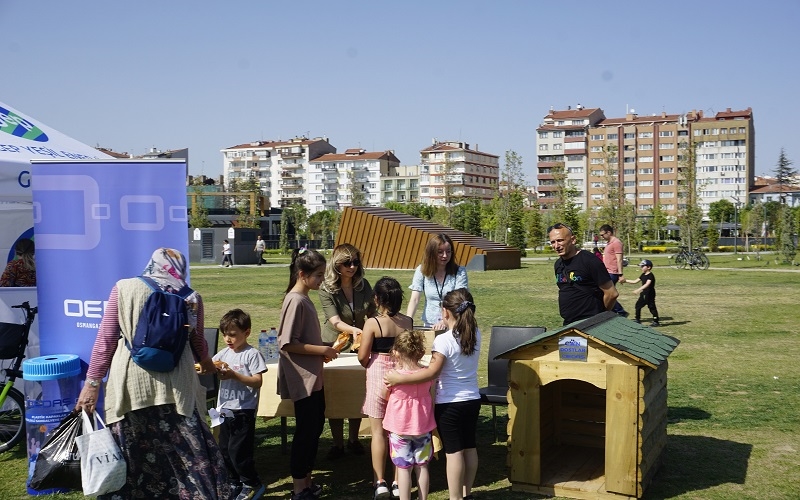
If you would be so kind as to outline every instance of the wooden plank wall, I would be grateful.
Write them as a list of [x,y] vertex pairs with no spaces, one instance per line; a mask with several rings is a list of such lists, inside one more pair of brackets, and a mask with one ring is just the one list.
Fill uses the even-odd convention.
[[421,263],[425,246],[432,235],[444,232],[454,241],[454,256],[459,265],[467,266],[476,255],[484,256],[484,270],[507,269],[520,269],[520,253],[518,249],[501,244],[398,212],[377,207],[346,207],[342,214],[335,244],[349,243],[361,250],[364,266],[370,268],[403,269],[413,269]]

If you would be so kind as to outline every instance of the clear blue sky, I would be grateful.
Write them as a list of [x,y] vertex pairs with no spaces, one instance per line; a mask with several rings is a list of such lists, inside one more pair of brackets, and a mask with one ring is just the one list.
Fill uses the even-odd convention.
[[529,181],[535,180],[535,129],[551,106],[602,107],[607,117],[623,117],[628,106],[642,114],[753,108],[756,130],[756,173],[771,173],[782,146],[800,168],[798,83],[800,75],[800,4],[797,0],[704,2],[592,1],[337,1],[276,2],[270,1],[101,1],[47,2],[0,0],[0,100],[44,123],[87,144],[143,155],[152,146],[163,150],[189,147],[191,174],[221,175],[223,148],[250,141],[286,139],[299,135],[326,136],[339,151],[358,146],[371,151],[393,149],[403,164],[415,164],[432,139],[463,141],[502,158],[508,149],[522,155]]

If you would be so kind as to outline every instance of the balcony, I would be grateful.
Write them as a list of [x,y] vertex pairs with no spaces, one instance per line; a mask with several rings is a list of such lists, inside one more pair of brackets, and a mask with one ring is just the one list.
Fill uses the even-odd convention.
[[303,163],[287,163],[283,162],[281,163],[280,164],[281,168],[286,169],[296,169],[305,167]]
[[298,158],[303,157],[304,151],[301,147],[297,150],[287,149],[280,149],[276,152],[283,158]]
[[298,179],[303,177],[303,175],[301,174],[284,170],[282,171],[281,172],[281,178],[286,179],[292,178],[296,178]]
[[304,186],[301,182],[291,181],[285,181],[285,180],[280,183],[281,188],[286,189],[294,190],[295,189],[300,189]]

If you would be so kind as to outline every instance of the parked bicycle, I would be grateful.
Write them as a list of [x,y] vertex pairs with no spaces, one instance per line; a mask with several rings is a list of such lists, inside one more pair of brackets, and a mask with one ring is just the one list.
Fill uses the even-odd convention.
[[7,323],[0,323],[0,359],[13,359],[11,365],[3,371],[6,375],[0,394],[0,452],[8,451],[18,444],[25,436],[25,398],[22,392],[13,387],[14,381],[22,376],[21,366],[23,361],[28,343],[30,328],[38,311],[38,307],[30,307],[29,302],[25,302],[11,307],[24,310],[25,320],[23,324]]
[[672,267],[678,269],[683,269],[687,267],[687,265],[692,269],[707,270],[710,264],[708,257],[704,254],[700,248],[696,248],[691,250],[686,246],[679,246],[679,251],[673,257]]

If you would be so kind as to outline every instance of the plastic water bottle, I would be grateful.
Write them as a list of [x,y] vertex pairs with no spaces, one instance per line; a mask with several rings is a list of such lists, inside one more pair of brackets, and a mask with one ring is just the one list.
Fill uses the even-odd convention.
[[266,329],[262,329],[259,335],[258,340],[258,349],[261,354],[264,358],[266,360],[270,359],[269,346],[269,336]]
[[279,357],[278,340],[278,333],[276,327],[271,327],[269,334],[270,359],[277,358]]

